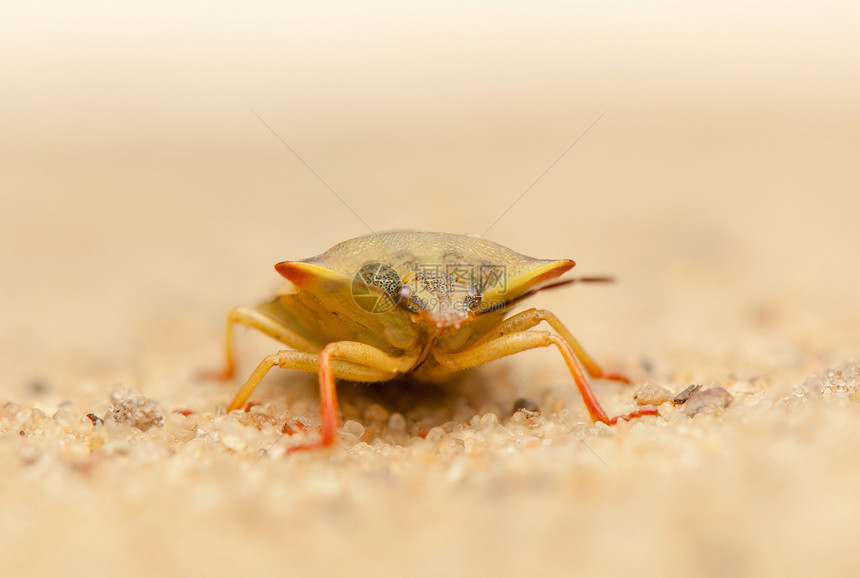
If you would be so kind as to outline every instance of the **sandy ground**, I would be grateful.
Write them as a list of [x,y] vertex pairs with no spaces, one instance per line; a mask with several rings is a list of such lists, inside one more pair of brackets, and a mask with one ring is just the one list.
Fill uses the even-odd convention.
[[[0,557],[6,575],[410,575],[848,576],[856,569],[860,478],[860,273],[856,264],[860,241],[860,53],[849,8],[707,12],[610,12],[586,4],[493,14],[480,10],[321,12],[216,11],[201,19],[199,7],[142,13],[89,5],[79,13],[18,7],[4,21],[0,210]],[[483,367],[445,387],[406,383],[340,387],[345,426],[333,451],[284,455],[302,436],[281,433],[298,418],[314,428],[318,404],[313,377],[274,371],[252,397],[262,403],[246,414],[222,414],[243,378],[276,344],[251,332],[239,332],[239,376],[227,384],[197,379],[198,370],[219,366],[224,315],[230,307],[263,299],[280,284],[273,263],[310,256],[368,229],[405,228],[480,233],[531,256],[575,259],[581,275],[614,274],[614,286],[577,286],[536,296],[531,303],[553,310],[606,368],[632,376],[633,387],[595,381],[596,393],[612,414],[635,408],[634,394],[648,381],[677,393],[691,384],[726,388],[734,403],[696,413],[664,403],[660,415],[610,427],[591,425],[558,354],[538,350]],[[543,404],[541,414],[512,413],[521,396]]]

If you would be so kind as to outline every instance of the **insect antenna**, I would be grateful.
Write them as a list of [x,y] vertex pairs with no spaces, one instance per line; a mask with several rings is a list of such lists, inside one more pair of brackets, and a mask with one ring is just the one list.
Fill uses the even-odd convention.
[[611,283],[616,280],[610,276],[596,276],[594,277],[586,277],[572,278],[553,282],[533,288],[507,301],[498,303],[497,306],[491,307],[490,311],[502,308],[506,308],[541,291],[562,287],[574,283]]

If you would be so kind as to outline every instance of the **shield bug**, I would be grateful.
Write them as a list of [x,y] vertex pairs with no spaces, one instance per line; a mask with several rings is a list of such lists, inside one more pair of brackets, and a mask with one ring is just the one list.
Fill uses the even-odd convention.
[[[544,260],[528,257],[488,240],[474,236],[418,231],[394,231],[367,235],[342,242],[318,256],[300,261],[280,262],[274,267],[288,282],[271,300],[252,308],[238,307],[227,313],[226,364],[219,376],[227,380],[235,373],[231,333],[236,323],[252,327],[289,347],[263,358],[226,410],[242,409],[255,387],[273,366],[319,374],[321,405],[321,440],[289,449],[292,451],[328,446],[334,441],[339,417],[335,379],[379,383],[407,373],[419,380],[442,380],[456,372],[534,348],[555,346],[563,357],[593,421],[613,424],[618,420],[658,414],[655,408],[646,408],[610,419],[592,393],[581,367],[592,377],[628,382],[622,375],[604,373],[556,316],[547,310],[532,308],[507,317],[513,307],[540,290],[565,285],[576,280],[556,281],[576,264],[571,260]],[[532,329],[544,321],[552,331]]]

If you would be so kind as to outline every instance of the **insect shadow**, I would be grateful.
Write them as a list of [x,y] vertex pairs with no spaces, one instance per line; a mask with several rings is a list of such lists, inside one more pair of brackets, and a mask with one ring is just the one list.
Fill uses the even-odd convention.
[[[492,371],[482,367],[482,370],[469,370],[454,375],[444,382],[422,382],[409,375],[399,376],[383,384],[338,380],[339,401],[344,419],[355,419],[363,423],[369,421],[368,408],[375,405],[382,407],[389,415],[398,413],[404,417],[406,432],[415,435],[418,431],[452,422],[468,423],[471,417],[487,412],[495,413],[501,421],[512,415],[515,399],[523,395],[520,386],[504,371]],[[293,416],[314,423],[318,420],[318,378],[311,374],[278,375],[267,382],[265,395],[274,404],[296,408],[295,402],[301,400],[300,415]]]

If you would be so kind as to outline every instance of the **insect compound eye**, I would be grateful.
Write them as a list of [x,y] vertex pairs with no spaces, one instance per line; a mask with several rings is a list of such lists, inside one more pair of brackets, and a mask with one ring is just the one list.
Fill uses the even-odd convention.
[[396,296],[399,301],[408,301],[412,296],[412,288],[409,284],[404,284],[399,287],[397,291]]
[[[352,289],[352,295],[356,304],[366,311],[373,313],[386,313],[395,307],[400,294],[400,290],[402,286],[400,277],[394,269],[389,265],[377,262],[368,262],[360,268],[353,278]],[[373,291],[371,287],[380,289],[385,293],[381,294],[377,291]]]
[[425,301],[416,295],[414,293],[412,286],[405,282],[398,290],[396,296],[397,304],[404,307],[409,311],[416,312],[427,305]]
[[395,270],[389,265],[383,263],[373,262],[369,262],[361,267],[355,277],[360,278],[365,284],[382,289],[387,293],[395,296],[401,285],[401,281],[399,276]]

